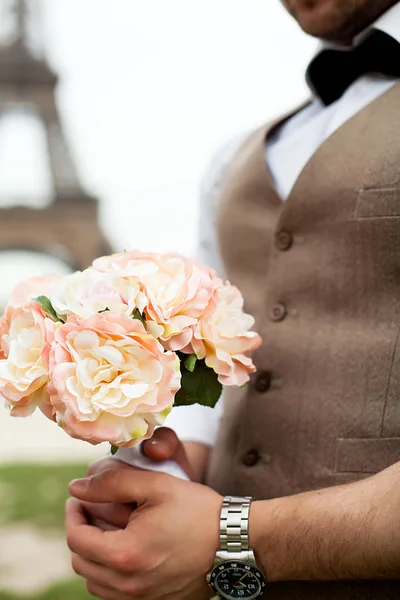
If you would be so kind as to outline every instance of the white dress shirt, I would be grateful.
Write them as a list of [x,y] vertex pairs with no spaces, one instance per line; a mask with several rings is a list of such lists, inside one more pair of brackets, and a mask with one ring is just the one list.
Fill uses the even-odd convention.
[[[361,77],[350,86],[340,99],[326,108],[318,98],[313,98],[308,105],[278,128],[267,140],[265,153],[267,165],[279,196],[285,201],[306,164],[322,143],[336,130],[350,118],[395,84],[398,80],[375,75],[367,75]],[[223,148],[216,156],[204,180],[201,191],[200,236],[198,257],[202,262],[215,268],[221,277],[225,275],[218,248],[216,233],[216,206],[220,184],[224,176],[227,167],[246,136],[242,136]],[[173,409],[167,424],[175,430],[182,440],[201,442],[208,445],[213,445],[217,435],[223,402],[223,398],[218,404],[217,409],[213,410],[196,405],[188,407],[178,407]],[[400,3],[399,1],[371,26],[390,35],[400,43]],[[365,33],[357,38],[357,42]]]

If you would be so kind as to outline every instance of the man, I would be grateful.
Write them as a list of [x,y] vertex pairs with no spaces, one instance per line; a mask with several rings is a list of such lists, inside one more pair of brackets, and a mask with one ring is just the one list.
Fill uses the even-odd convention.
[[[265,343],[253,356],[259,371],[247,389],[225,393],[225,411],[215,446],[209,454],[204,444],[186,444],[188,462],[178,441],[162,429],[144,451],[152,458],[174,457],[196,481],[206,480],[206,486],[157,473],[96,465],[93,477],[70,484],[72,499],[67,508],[67,531],[75,570],[87,579],[89,592],[106,600],[211,597],[205,578],[223,541],[220,537],[221,493],[254,496],[249,519],[250,544],[262,572],[267,575],[267,599],[384,599],[400,597],[400,224],[400,4],[394,0],[284,0],[284,4],[306,32],[329,41],[310,65],[307,77],[315,96],[309,104],[274,125],[260,129],[244,142],[224,170],[220,187],[205,205],[203,247],[216,264],[218,247],[227,277],[243,291],[248,311],[257,316],[257,327]],[[242,577],[227,586],[227,598],[251,597]]]

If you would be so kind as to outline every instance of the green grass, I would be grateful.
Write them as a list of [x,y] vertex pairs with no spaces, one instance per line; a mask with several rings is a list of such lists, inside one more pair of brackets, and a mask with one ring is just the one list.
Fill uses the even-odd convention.
[[41,529],[63,529],[65,499],[68,497],[67,487],[69,480],[84,475],[87,465],[80,464],[54,465],[22,464],[0,467],[0,526],[11,523],[27,522],[31,526]]
[[[16,464],[0,467],[0,526],[15,523],[26,523],[41,530],[56,530],[62,532],[64,519],[64,507],[65,501],[68,496],[67,487],[69,480],[84,475],[87,467],[85,464],[56,465]],[[88,594],[83,580],[77,577],[67,581],[61,582],[42,592],[31,596],[14,594],[0,589],[0,600],[93,600],[93,596]]]
[[50,588],[45,591],[33,596],[22,596],[16,595],[6,592],[0,592],[0,600],[78,600],[93,600],[93,596],[89,595],[85,587],[84,581],[77,578],[66,582],[62,582]]

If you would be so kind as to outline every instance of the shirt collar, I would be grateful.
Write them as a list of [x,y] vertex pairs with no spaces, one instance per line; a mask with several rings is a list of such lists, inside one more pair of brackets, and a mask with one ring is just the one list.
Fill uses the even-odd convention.
[[[355,37],[353,41],[353,47],[358,45],[360,43],[374,30],[379,30],[389,35],[400,43],[400,0],[398,2],[384,13],[373,23],[367,28]],[[349,50],[350,48],[325,40],[320,40],[317,50],[314,56],[315,57],[324,50],[329,48],[334,49]],[[314,94],[314,89],[309,77],[307,69],[306,74],[306,83]]]
[[393,37],[396,41],[400,43],[400,0],[396,4],[389,9],[364,31],[357,36],[354,40],[353,45],[357,45],[373,30],[379,30]]

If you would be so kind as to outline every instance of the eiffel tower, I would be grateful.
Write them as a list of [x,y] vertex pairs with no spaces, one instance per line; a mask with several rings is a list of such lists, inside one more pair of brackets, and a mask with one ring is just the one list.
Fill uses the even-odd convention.
[[80,185],[77,174],[63,130],[54,94],[57,83],[57,76],[45,59],[37,58],[30,48],[29,37],[29,28],[32,10],[35,5],[33,0],[0,0],[0,7],[13,25],[13,34],[10,42],[0,45],[0,117],[5,118],[10,110],[16,109],[34,111],[44,128],[47,150],[46,160],[49,167],[52,183],[52,198],[50,204],[40,209],[19,205],[0,209],[0,252],[8,250],[28,250],[60,258],[73,269],[85,268],[98,256],[110,253],[111,249],[98,224],[98,201],[84,191]]

